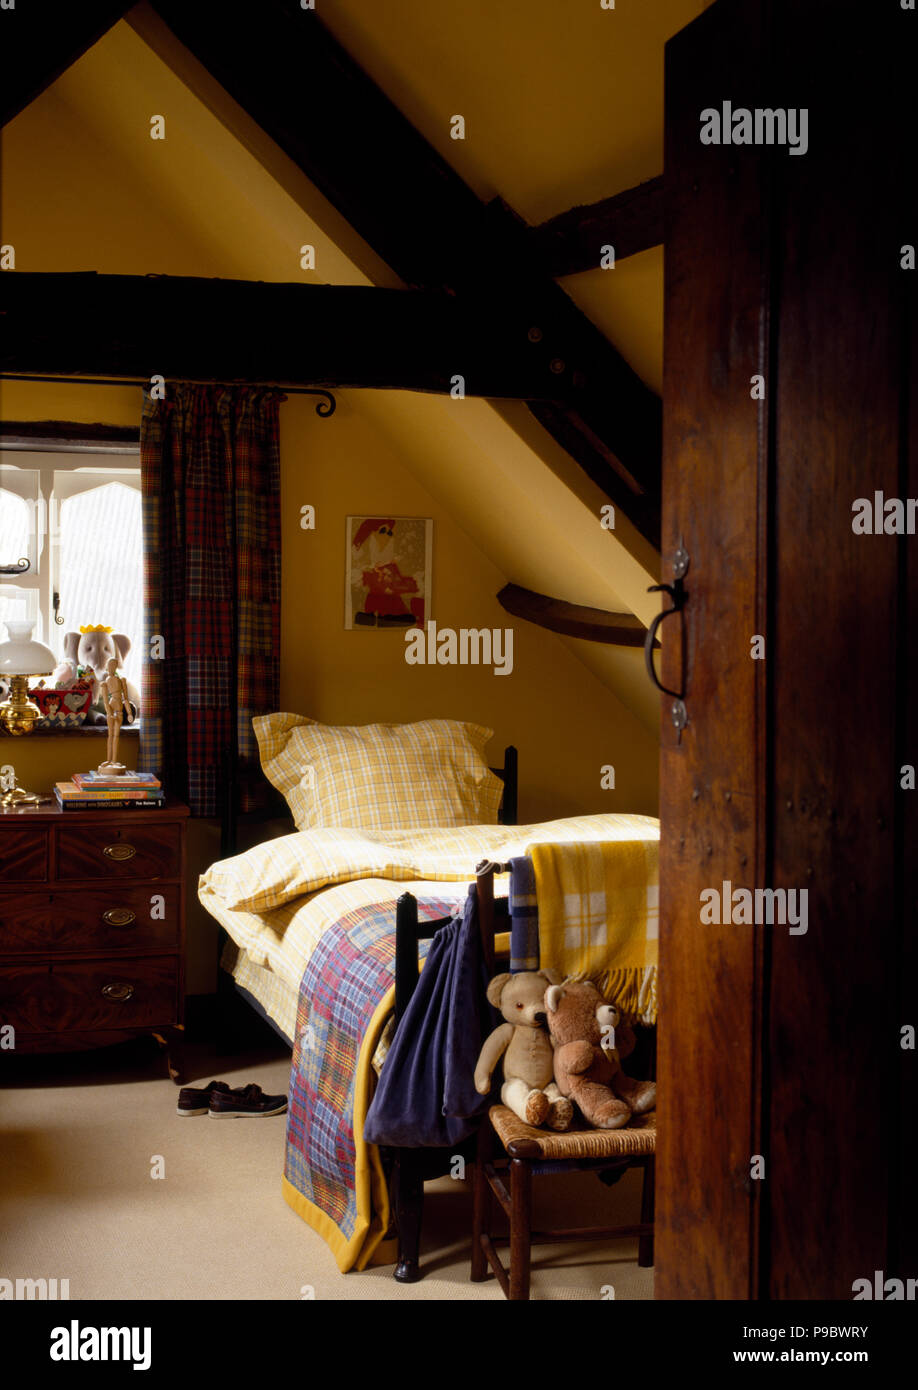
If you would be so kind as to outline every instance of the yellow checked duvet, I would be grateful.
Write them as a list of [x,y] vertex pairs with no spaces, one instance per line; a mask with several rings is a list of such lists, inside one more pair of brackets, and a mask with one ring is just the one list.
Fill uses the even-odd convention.
[[[598,961],[611,969],[618,954],[620,967],[656,966],[658,821],[648,816],[606,813],[519,826],[471,826],[445,829],[368,831],[345,829],[313,829],[266,842],[245,853],[212,865],[199,880],[199,898],[253,964],[271,970],[297,991],[304,970],[324,932],[349,911],[395,900],[403,892],[461,902],[482,858],[500,862],[528,854],[534,846],[610,845],[615,842],[647,842],[654,847],[636,858],[633,850],[586,850],[539,858],[546,868],[540,885],[543,949],[566,974],[584,973]],[[569,878],[582,867],[591,877],[584,897],[574,899]],[[596,907],[599,892],[608,892],[608,911]]]

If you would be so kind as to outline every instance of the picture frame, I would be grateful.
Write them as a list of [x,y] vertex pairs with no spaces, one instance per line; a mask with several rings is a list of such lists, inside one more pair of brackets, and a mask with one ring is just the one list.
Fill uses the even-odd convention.
[[346,516],[345,609],[345,629],[404,630],[423,625],[431,618],[431,599],[433,519],[417,517],[382,517],[376,514]]

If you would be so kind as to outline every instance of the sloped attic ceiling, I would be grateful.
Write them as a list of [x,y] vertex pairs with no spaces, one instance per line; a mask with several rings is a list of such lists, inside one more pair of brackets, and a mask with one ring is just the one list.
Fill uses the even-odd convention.
[[[456,8],[417,0],[326,0],[321,17],[350,53],[480,196],[499,194],[532,222],[658,174],[662,166],[662,61],[664,40],[705,7],[699,0],[658,0],[652,17],[585,4],[565,7],[562,32],[554,0],[494,7],[482,0]],[[129,247],[108,247],[104,265],[68,264],[66,244],[56,246],[53,269],[196,274],[283,281],[298,275],[324,283],[396,285],[400,282],[309,182],[193,59],[145,5],[136,7],[9,127],[8,157],[16,158],[19,123],[83,129],[125,167],[126,176],[164,223],[182,227],[182,245],[197,247],[192,263],[176,264],[165,236],[161,263],[132,264]],[[647,624],[658,605],[645,591],[656,579],[657,556],[621,516],[613,534],[598,525],[604,496],[520,405],[364,391],[358,408],[397,445],[407,465],[511,582],[588,606],[636,614]],[[597,271],[569,278],[566,288],[648,383],[659,390],[662,346],[662,259],[653,251],[621,263],[613,274]],[[645,678],[640,652],[559,638],[652,730],[658,725],[658,702]],[[137,137],[160,110],[170,113],[169,148]],[[317,270],[300,272],[297,251],[306,242],[316,245]],[[466,118],[467,140],[450,140],[449,118],[458,111]]]
[[[460,5],[421,0],[335,0],[322,6],[323,22],[391,100],[484,201],[499,195],[533,226],[577,205],[593,203],[659,175],[663,166],[663,55],[665,42],[709,6],[712,0],[620,0],[615,9],[602,9],[598,0],[467,0]],[[662,252],[660,247],[620,263],[613,274],[597,270],[565,278],[563,287],[654,390],[662,391]],[[465,117],[466,139],[450,137],[450,117],[457,112]]]

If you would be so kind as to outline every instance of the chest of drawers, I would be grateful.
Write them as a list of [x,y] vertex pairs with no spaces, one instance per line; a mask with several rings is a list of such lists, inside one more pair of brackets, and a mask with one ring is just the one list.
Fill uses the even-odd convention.
[[0,811],[0,1027],[4,1046],[22,1052],[95,1047],[146,1032],[155,1034],[166,1048],[170,1072],[179,1081],[184,989],[184,900],[186,807],[176,803],[157,810],[66,811],[46,806]]

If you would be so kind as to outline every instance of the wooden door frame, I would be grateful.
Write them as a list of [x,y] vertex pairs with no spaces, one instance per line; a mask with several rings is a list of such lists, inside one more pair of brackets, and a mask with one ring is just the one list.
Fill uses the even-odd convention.
[[[907,1168],[915,1139],[915,1064],[900,1043],[900,1027],[913,1018],[918,881],[915,793],[900,792],[894,773],[915,757],[918,660],[908,641],[918,610],[918,540],[853,536],[847,506],[874,486],[889,495],[916,496],[915,284],[899,271],[898,248],[915,224],[915,191],[906,178],[908,134],[892,145],[883,135],[915,128],[905,75],[909,13],[887,9],[865,28],[857,0],[720,0],[666,45],[664,436],[662,580],[670,584],[676,547],[689,552],[686,615],[663,623],[663,683],[684,694],[688,723],[680,737],[671,720],[672,696],[662,700],[659,1119],[656,1296],[665,1299],[851,1298],[856,1276],[916,1274],[915,1199]],[[782,149],[701,145],[700,112],[726,98],[749,108],[811,106],[809,162]],[[702,923],[699,892],[725,882],[747,888],[807,889],[816,915],[804,935],[773,926]],[[884,73],[875,88],[850,80],[860,68]],[[765,660],[752,660],[752,637],[764,639]],[[759,374],[766,385],[762,401],[750,389]],[[684,646],[671,630],[684,621]]]

